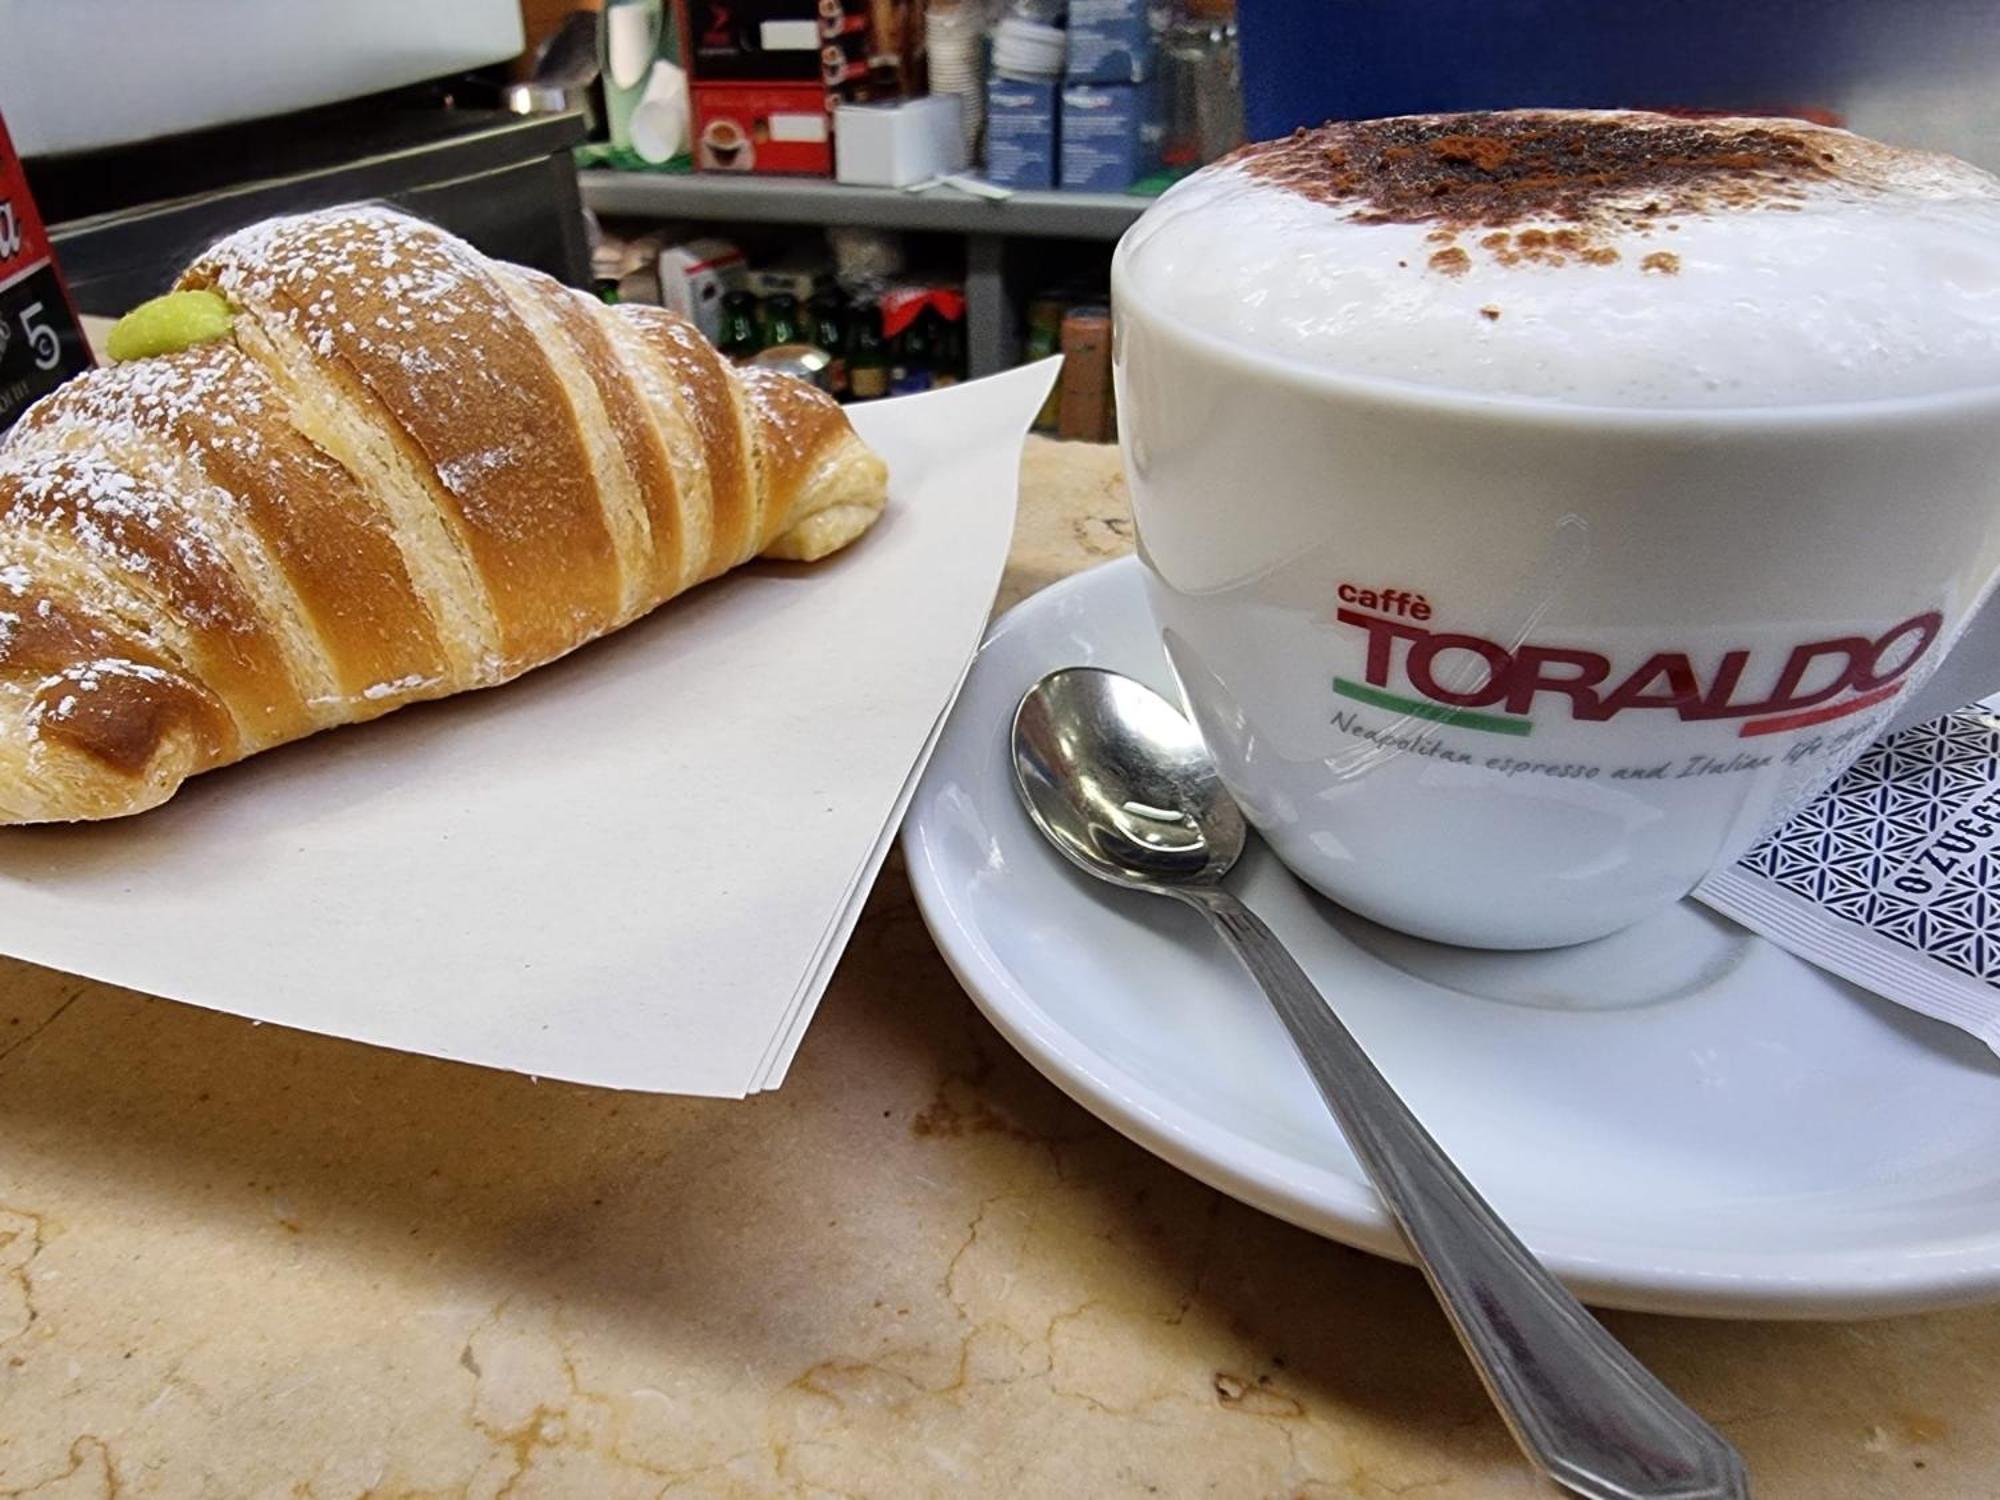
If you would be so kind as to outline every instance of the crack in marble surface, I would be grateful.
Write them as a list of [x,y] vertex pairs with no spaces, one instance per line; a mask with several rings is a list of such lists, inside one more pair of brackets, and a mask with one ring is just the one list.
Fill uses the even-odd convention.
[[0,1050],[0,1065],[4,1065],[8,1059],[30,1046],[59,1021],[87,992],[87,985],[76,985],[46,1016],[23,1033],[9,1040]]
[[86,1433],[78,1436],[70,1442],[67,1453],[67,1466],[60,1472],[20,1487],[0,1488],[0,1496],[10,1500],[14,1497],[36,1496],[44,1500],[118,1500],[126,1493],[107,1445],[100,1437]]
[[25,1334],[39,1316],[35,1302],[32,1267],[45,1246],[45,1226],[42,1216],[0,1203],[0,1278],[0,1346]]

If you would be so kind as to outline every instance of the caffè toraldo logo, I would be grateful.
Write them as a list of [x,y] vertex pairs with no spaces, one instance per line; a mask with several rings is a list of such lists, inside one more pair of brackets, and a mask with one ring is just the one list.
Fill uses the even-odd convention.
[[1552,715],[1588,724],[1636,714],[1670,714],[1683,721],[1736,720],[1743,738],[1799,729],[1858,713],[1892,697],[1939,637],[1943,616],[1934,610],[1915,615],[1874,637],[1848,634],[1784,644],[1758,643],[1696,653],[1667,644],[1624,661],[1585,646],[1528,641],[1507,645],[1466,632],[1432,628],[1433,604],[1420,592],[1343,582],[1338,588],[1337,624],[1360,631],[1365,642],[1363,680],[1335,677],[1335,693],[1373,706],[1496,733],[1524,735]]

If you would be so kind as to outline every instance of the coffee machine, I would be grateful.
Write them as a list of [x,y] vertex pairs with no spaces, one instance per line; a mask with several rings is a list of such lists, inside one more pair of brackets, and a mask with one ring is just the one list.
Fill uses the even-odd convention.
[[491,254],[537,267],[577,285],[588,282],[588,251],[570,149],[584,136],[579,115],[515,115],[501,108],[501,65],[522,51],[521,12],[515,0],[292,0],[283,6],[245,6],[225,0],[99,0],[88,6],[0,0],[0,102],[74,299],[83,312],[113,316],[166,288],[181,265],[214,239],[256,219],[349,201],[383,198],[451,229]]

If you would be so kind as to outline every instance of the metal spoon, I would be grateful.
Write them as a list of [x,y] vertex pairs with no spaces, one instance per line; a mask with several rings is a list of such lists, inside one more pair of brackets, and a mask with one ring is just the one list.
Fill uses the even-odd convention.
[[1339,1126],[1380,1193],[1497,1406],[1528,1458],[1554,1482],[1593,1500],[1738,1500],[1749,1495],[1746,1471],[1734,1447],[1647,1371],[1535,1259],[1442,1152],[1265,924],[1219,883],[1245,849],[1246,827],[1194,726],[1167,701],[1134,680],[1098,668],[1073,668],[1049,674],[1026,694],[1013,721],[1012,756],[1017,787],[1034,824],[1079,868],[1123,888],[1173,897],[1203,913],[1262,986]]

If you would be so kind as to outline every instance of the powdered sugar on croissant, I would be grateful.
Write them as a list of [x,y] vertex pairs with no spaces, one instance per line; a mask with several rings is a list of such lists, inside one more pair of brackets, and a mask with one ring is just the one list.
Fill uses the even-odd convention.
[[871,525],[884,503],[887,473],[827,396],[788,377],[733,370],[684,319],[650,306],[609,307],[534,272],[489,260],[448,234],[391,210],[366,205],[268,221],[223,240],[186,272],[181,287],[217,290],[235,311],[230,339],[84,374],[33,408],[0,446],[0,823],[105,818],[157,806],[188,776],[328,726],[371,718],[409,702],[503,682],[628,622],[689,587],[758,555],[812,560],[846,545]]

